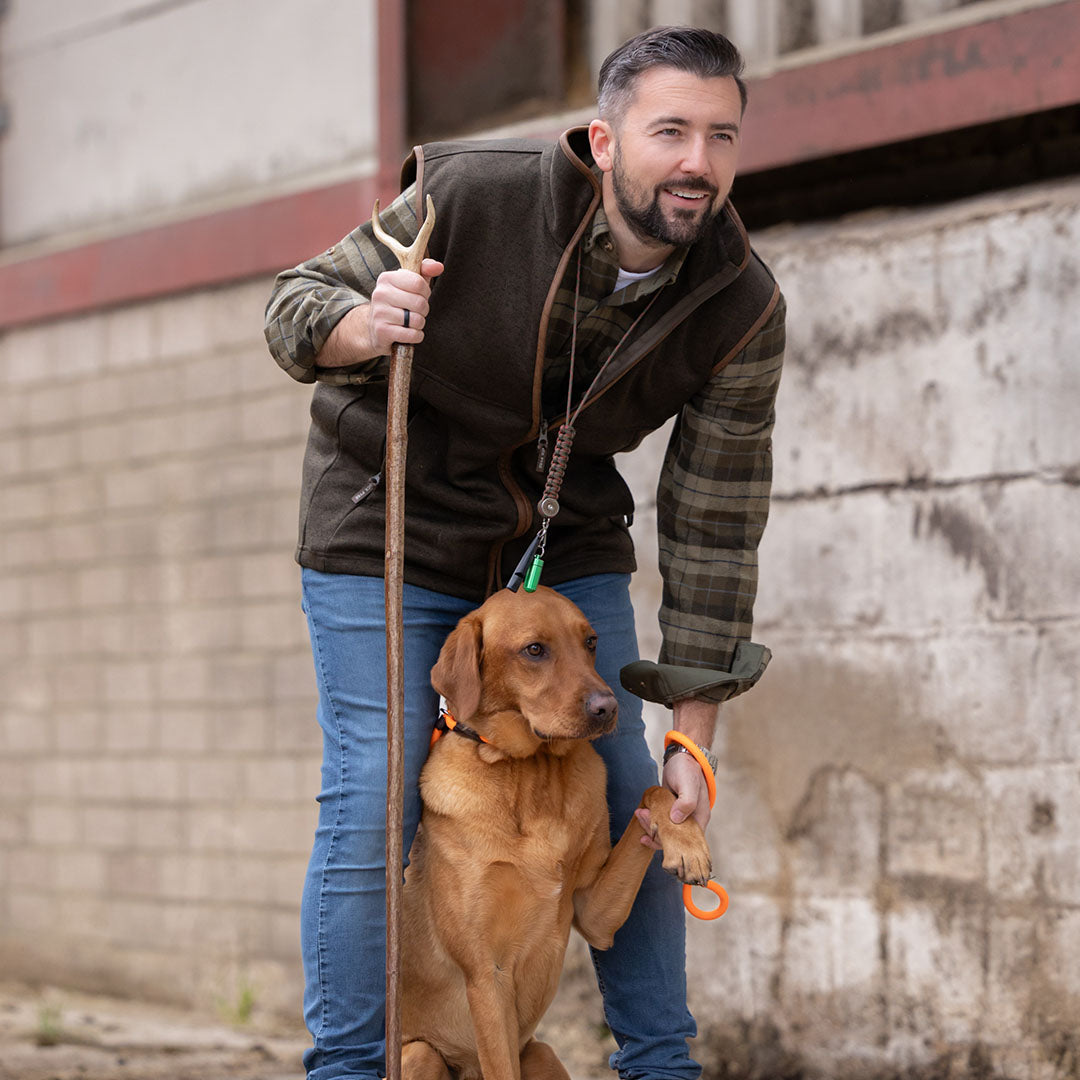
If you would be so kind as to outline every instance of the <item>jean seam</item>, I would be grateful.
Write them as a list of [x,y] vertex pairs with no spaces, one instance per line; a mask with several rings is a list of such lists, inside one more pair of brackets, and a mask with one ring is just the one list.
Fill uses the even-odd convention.
[[337,841],[343,812],[343,801],[342,790],[345,784],[346,774],[344,743],[344,732],[341,718],[330,691],[323,659],[323,651],[320,643],[317,620],[311,619],[311,636],[322,690],[334,719],[339,749],[338,791],[336,797],[336,815],[323,865],[320,871],[319,906],[319,916],[316,934],[320,999],[320,1023],[318,1031],[311,1034],[317,1048],[328,1021],[328,1001],[329,995],[325,972],[325,931],[327,872]]
[[[601,996],[602,1002],[606,996],[606,988],[597,957],[597,951],[590,945],[590,957],[592,962],[596,983]],[[609,1067],[613,1069],[617,1069],[621,1056],[621,1047],[612,1053],[609,1059]],[[607,1018],[607,1011],[605,1006],[605,1018]]]

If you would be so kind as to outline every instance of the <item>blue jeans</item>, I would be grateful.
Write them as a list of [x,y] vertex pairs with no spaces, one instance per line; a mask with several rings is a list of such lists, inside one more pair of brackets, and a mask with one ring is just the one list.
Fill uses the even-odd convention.
[[[319,690],[318,718],[325,737],[319,819],[302,902],[302,947],[306,984],[303,1011],[314,1045],[304,1056],[309,1080],[373,1080],[384,1072],[385,976],[385,886],[386,696],[384,584],[381,579],[303,570],[303,593]],[[608,951],[592,953],[608,1023],[619,1046],[610,1063],[625,1080],[695,1080],[702,1070],[688,1055],[686,1040],[697,1032],[686,1004],[684,917],[679,883],[654,858],[631,914]],[[617,672],[638,655],[627,575],[606,574],[583,578],[558,587],[583,610],[598,635],[597,668],[619,699],[619,728],[595,743],[607,766],[613,840],[622,834],[645,788],[657,782],[657,767],[646,744],[639,700],[621,689]],[[404,851],[408,851],[421,816],[418,780],[439,703],[428,678],[447,634],[475,604],[406,584],[403,597],[405,636],[405,766]]]

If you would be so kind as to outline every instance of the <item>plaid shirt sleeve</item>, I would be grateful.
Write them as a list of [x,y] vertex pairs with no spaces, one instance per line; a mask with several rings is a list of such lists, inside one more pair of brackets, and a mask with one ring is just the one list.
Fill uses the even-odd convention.
[[[785,306],[783,298],[752,340],[686,405],[672,435],[659,480],[657,503],[659,558],[664,593],[659,617],[663,639],[659,662],[729,672],[738,643],[750,639],[757,582],[757,549],[767,520],[772,469],[771,440],[785,341]],[[718,702],[734,695],[729,686],[693,695]]]
[[[320,381],[336,385],[365,383],[375,377],[386,377],[386,357],[380,357],[347,367],[319,367],[317,357],[334,326],[350,310],[368,301],[380,272],[398,268],[396,257],[374,238],[369,221],[322,254],[277,275],[266,311],[264,331],[272,356],[289,375],[303,384]],[[409,186],[380,216],[384,230],[405,245],[411,245],[419,230],[415,209],[415,187]]]

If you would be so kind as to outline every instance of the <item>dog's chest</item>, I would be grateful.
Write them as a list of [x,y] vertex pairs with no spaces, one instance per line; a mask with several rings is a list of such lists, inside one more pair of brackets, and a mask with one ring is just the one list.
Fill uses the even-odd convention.
[[518,868],[539,896],[557,897],[590,847],[597,829],[607,830],[604,768],[596,752],[584,743],[571,754],[478,766],[467,772],[448,762],[430,761],[421,780],[426,824],[437,832],[439,847],[450,847],[474,865],[504,861]]

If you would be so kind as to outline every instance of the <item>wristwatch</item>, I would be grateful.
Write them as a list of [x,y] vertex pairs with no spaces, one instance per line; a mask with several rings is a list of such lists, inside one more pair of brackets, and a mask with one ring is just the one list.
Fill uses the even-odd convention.
[[[685,753],[690,754],[689,748],[679,743],[673,742],[666,747],[663,757],[663,764],[666,765],[672,756],[677,753]],[[718,758],[708,749],[699,744],[695,744],[698,750],[706,760],[715,775],[718,770]]]

